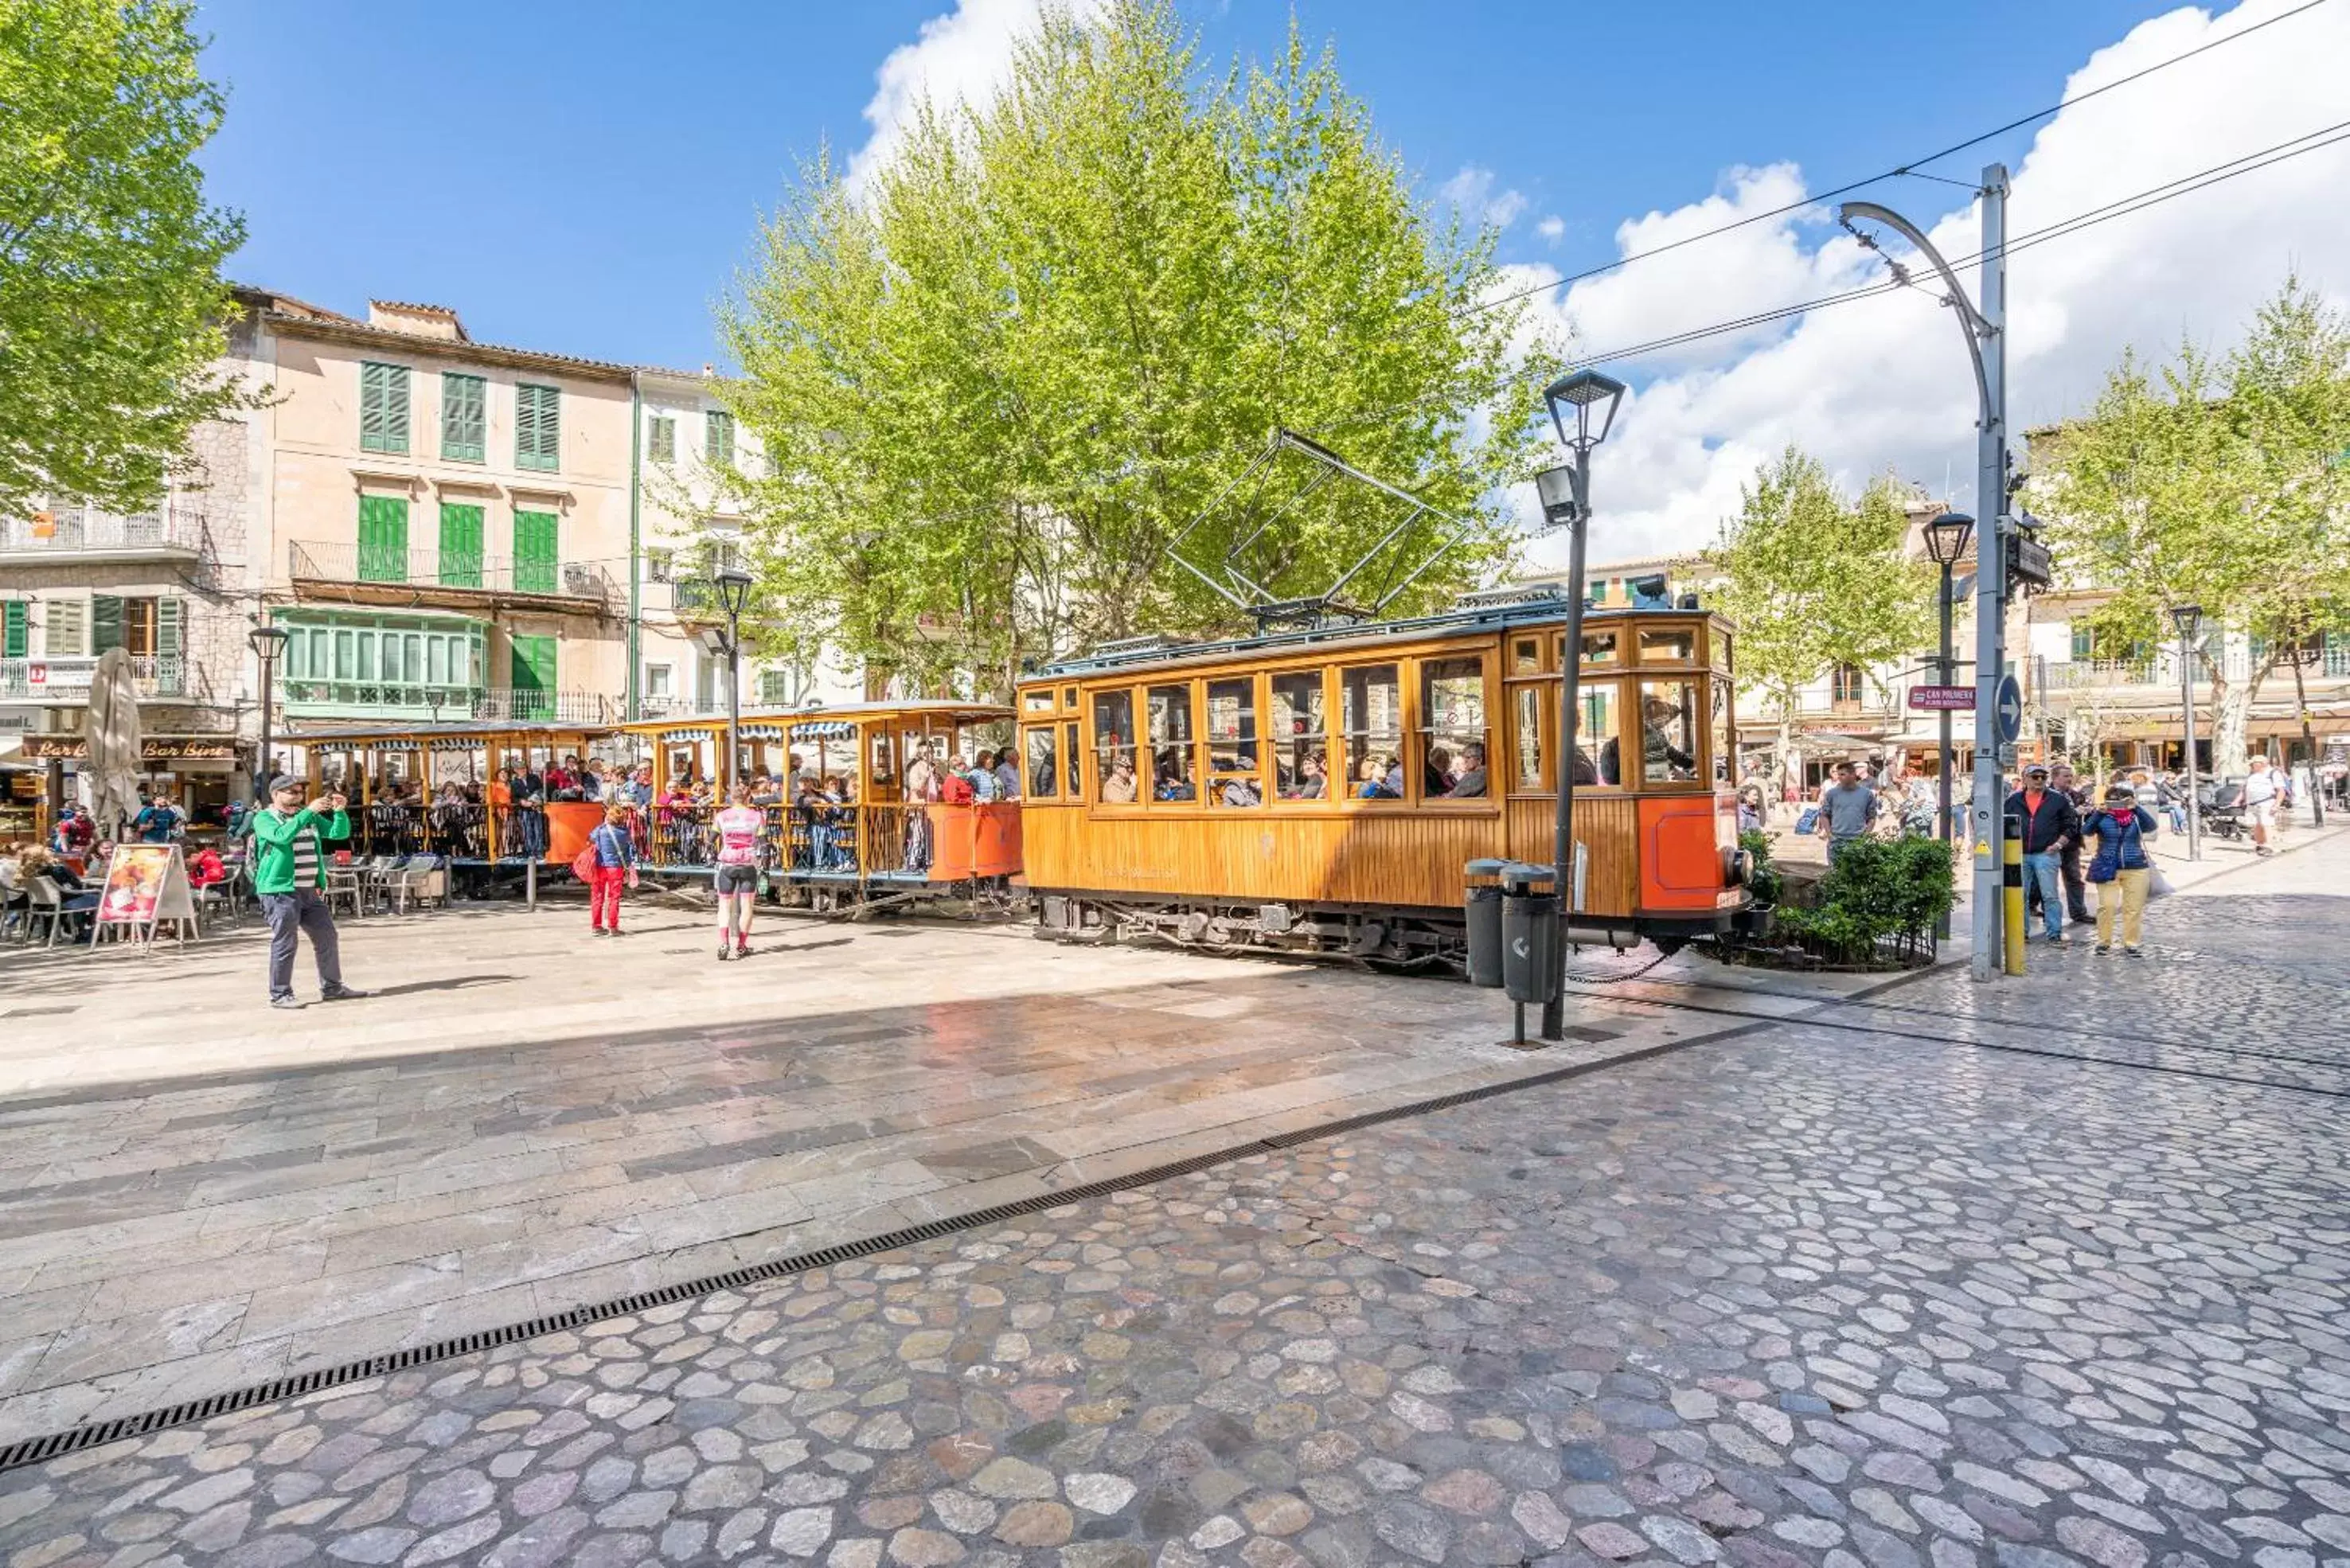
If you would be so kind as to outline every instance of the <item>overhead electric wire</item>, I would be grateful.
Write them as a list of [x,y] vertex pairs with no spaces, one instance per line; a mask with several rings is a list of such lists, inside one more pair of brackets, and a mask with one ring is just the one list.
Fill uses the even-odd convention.
[[2327,4],[2329,0],[2306,0],[2293,8],[2093,88],[1877,174],[1807,195],[1798,201],[1759,213],[1601,265],[1505,295],[1458,307],[1454,316],[1471,315],[1615,271],[1629,265],[1808,207],[1889,179],[1906,176],[1940,180],[1948,177],[1920,173],[1919,167],[2039,120]]
[[[2012,254],[2153,207],[2224,182],[2350,140],[2350,120],[2344,120],[2221,162],[2069,216],[2007,241],[2002,254]],[[1890,293],[1913,285],[1900,278],[1890,278],[1596,353],[1574,357],[1564,368],[1571,369],[1637,358],[1711,337],[1737,333],[1836,305]],[[1511,373],[1475,389],[1448,389],[1321,425],[1302,433],[1314,436],[1379,421],[1435,401],[1489,398],[1526,379],[1523,371]],[[1981,262],[1984,253],[1978,251],[1950,259],[1954,270]]]

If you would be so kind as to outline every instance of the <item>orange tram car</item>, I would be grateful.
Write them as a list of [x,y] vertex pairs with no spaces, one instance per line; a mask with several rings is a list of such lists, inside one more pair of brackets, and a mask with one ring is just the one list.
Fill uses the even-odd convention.
[[[1219,951],[1273,950],[1415,967],[1459,967],[1464,961],[1465,865],[1473,859],[1554,860],[1562,665],[1568,607],[1563,596],[1534,594],[1414,620],[1319,627],[1195,646],[1138,639],[1039,670],[1018,685],[1024,867],[1039,935],[1075,942],[1152,938]],[[1581,632],[1579,732],[1572,763],[1582,893],[1565,919],[1572,941],[1627,946],[1644,939],[1668,950],[1731,928],[1749,902],[1735,823],[1731,625],[1685,597],[1679,607],[1586,609]]]

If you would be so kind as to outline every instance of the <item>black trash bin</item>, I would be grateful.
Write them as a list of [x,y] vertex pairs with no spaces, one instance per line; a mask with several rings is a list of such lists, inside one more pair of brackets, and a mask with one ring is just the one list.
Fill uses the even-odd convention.
[[1502,870],[1502,926],[1504,992],[1515,1002],[1539,1002],[1548,1001],[1555,989],[1559,933],[1559,915],[1554,867],[1515,862]]
[[1469,861],[1464,868],[1468,883],[1465,900],[1467,975],[1471,985],[1498,989],[1503,985],[1502,909],[1503,894],[1498,878],[1510,863],[1502,859],[1485,858]]

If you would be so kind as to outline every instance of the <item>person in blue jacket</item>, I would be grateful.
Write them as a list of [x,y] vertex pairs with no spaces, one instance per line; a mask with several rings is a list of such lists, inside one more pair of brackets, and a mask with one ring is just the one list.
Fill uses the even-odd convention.
[[2116,913],[2120,919],[2125,954],[2141,958],[2142,916],[2150,890],[2154,867],[2145,841],[2158,831],[2156,818],[2127,784],[2116,784],[2106,791],[2101,806],[2088,814],[2082,824],[2083,841],[2095,845],[2086,880],[2097,889],[2097,953],[2110,953]]

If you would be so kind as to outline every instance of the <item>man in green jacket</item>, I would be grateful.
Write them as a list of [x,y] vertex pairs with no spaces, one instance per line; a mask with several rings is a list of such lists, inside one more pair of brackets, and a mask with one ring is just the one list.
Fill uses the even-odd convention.
[[327,862],[324,840],[347,841],[350,828],[342,795],[328,793],[303,806],[301,781],[281,774],[269,782],[269,805],[250,818],[255,888],[271,929],[269,990],[271,1006],[293,1010],[302,1006],[292,989],[292,971],[301,930],[309,932],[325,1002],[358,999],[367,994],[342,983],[337,931],[324,893]]

